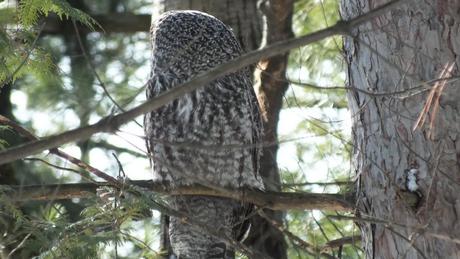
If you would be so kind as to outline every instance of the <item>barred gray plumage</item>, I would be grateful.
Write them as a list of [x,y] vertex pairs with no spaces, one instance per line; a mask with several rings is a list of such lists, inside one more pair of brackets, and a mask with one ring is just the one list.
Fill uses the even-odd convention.
[[[148,150],[153,166],[153,179],[170,187],[198,184],[213,187],[237,188],[244,187],[263,189],[263,184],[259,174],[259,164],[260,152],[256,145],[261,139],[261,120],[257,100],[252,85],[249,69],[243,69],[213,81],[205,86],[174,101],[146,115],[144,122]],[[231,29],[214,17],[198,11],[173,11],[163,14],[152,26],[152,68],[147,90],[147,98],[153,98],[166,91],[177,86],[206,71],[241,55],[242,50]],[[241,224],[247,215],[249,205],[229,199],[200,196],[176,196],[168,199],[172,207],[191,216],[227,237],[236,238],[244,230]],[[231,248],[220,239],[182,222],[176,218],[170,218],[169,235],[174,254],[180,258],[233,258],[234,254]]]

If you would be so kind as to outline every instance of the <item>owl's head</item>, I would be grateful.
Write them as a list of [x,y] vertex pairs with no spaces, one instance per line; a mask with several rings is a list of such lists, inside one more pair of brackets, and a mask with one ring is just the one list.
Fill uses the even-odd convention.
[[152,76],[159,76],[166,80],[169,88],[184,82],[197,75],[241,55],[242,50],[238,41],[229,27],[216,18],[203,12],[195,11],[171,11],[163,14],[152,24],[151,31],[151,38],[153,50],[152,57]]

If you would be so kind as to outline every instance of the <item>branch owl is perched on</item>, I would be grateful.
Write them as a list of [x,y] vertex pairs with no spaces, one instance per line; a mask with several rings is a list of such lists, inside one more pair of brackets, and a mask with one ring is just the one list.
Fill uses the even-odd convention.
[[[176,100],[146,115],[144,122],[148,148],[153,167],[154,181],[162,183],[172,188],[185,185],[200,184],[210,187],[223,187],[232,189],[243,187],[263,189],[263,184],[259,174],[259,161],[260,153],[256,145],[261,139],[261,120],[257,101],[252,85],[249,69],[244,69],[215,80],[199,89]],[[214,17],[204,13],[195,11],[174,11],[163,14],[152,26],[152,68],[147,90],[147,98],[152,98],[193,78],[217,66],[241,55],[242,50],[231,29]],[[172,207],[207,225],[228,238],[236,238],[243,233],[242,223],[247,215],[249,205],[229,199],[205,196],[175,196],[168,199]],[[184,223],[173,217],[169,224],[169,237],[175,256],[181,258],[234,258],[234,253],[231,248],[220,239],[203,232],[198,228]]]

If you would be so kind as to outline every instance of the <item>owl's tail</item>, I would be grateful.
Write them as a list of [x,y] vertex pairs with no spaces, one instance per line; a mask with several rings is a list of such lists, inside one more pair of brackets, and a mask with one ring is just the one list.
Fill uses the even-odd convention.
[[178,258],[200,258],[231,259],[235,258],[235,253],[233,247],[228,241],[231,240],[239,241],[246,236],[250,226],[248,217],[253,211],[253,206],[236,201],[231,199],[205,196],[182,196],[178,197],[172,197],[171,206],[194,221],[198,222],[199,226],[189,223],[185,218],[171,217],[169,223],[169,238],[174,255]]

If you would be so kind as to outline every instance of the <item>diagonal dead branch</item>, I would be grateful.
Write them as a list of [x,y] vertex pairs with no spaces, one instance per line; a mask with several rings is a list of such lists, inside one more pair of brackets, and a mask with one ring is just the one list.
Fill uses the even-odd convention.
[[[431,139],[435,125],[435,121],[439,108],[439,101],[442,93],[448,81],[440,81],[435,84],[432,88],[428,96],[425,104],[413,128],[414,132],[417,128],[421,128],[424,124],[427,117],[430,116],[430,121],[428,129],[428,138]],[[456,62],[451,62],[451,64],[446,64],[439,77],[440,78],[448,77],[452,76],[452,71]],[[430,109],[432,111],[431,116],[429,113]]]
[[349,35],[349,31],[355,27],[363,24],[402,4],[404,1],[396,0],[383,5],[363,15],[348,21],[341,21],[331,27],[303,36],[279,42],[259,50],[253,51],[239,57],[206,72],[175,88],[132,109],[114,116],[110,116],[106,117],[94,124],[72,130],[40,140],[35,141],[11,148],[4,151],[0,152],[0,165],[38,153],[44,150],[55,148],[69,142],[86,139],[99,132],[111,132],[115,131],[122,125],[136,117],[156,109],[186,94],[206,85],[209,82],[227,74],[237,71],[262,59],[278,55],[295,48],[313,43],[328,37],[335,35]]
[[[118,180],[107,174],[76,158],[62,151],[57,148],[53,148],[48,151],[66,160],[88,172],[93,174],[109,182],[115,186],[123,186]],[[4,116],[0,115],[0,124],[8,126],[12,128],[21,135],[26,138],[33,141],[39,141],[39,138],[30,132],[13,121]],[[74,171],[84,178],[93,181],[92,179],[87,177],[88,176],[78,171]]]

